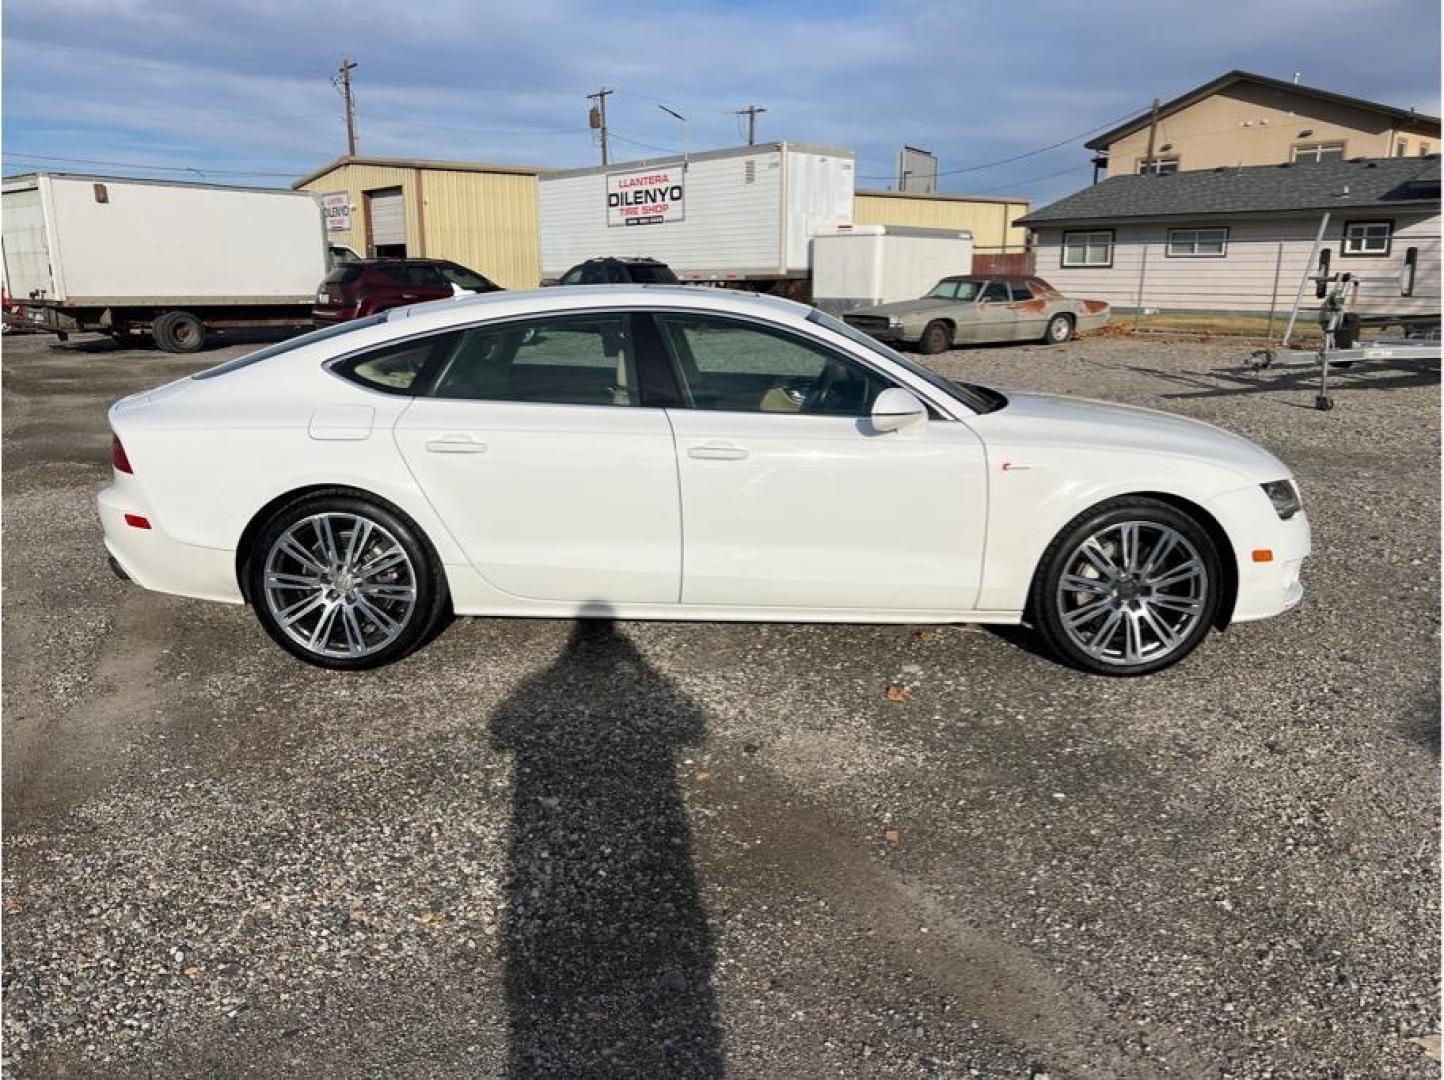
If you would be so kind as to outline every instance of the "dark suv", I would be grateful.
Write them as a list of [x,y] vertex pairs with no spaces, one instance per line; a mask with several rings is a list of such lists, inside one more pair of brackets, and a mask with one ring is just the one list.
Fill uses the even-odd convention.
[[376,259],[358,261],[334,267],[318,287],[315,307],[312,312],[314,324],[321,326],[347,321],[398,306],[448,298],[463,293],[480,293],[498,291],[500,287],[482,275],[451,261],[430,259]]
[[569,269],[557,282],[561,285],[613,284],[676,284],[680,281],[675,274],[666,264],[652,258],[640,257],[626,258],[604,257],[587,260]]

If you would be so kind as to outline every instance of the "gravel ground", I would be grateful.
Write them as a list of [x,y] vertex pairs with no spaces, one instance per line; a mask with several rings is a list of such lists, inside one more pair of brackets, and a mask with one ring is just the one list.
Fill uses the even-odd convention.
[[1128,682],[1077,675],[1036,654],[1024,634],[955,629],[460,620],[423,652],[381,673],[336,675],[298,665],[267,641],[247,610],[147,594],[109,575],[90,501],[109,474],[104,406],[116,397],[243,350],[230,346],[193,359],[28,337],[4,343],[5,1069],[13,1077],[606,1075],[1112,1077],[1426,1077],[1437,1068],[1412,1039],[1438,1032],[1439,426],[1437,371],[1350,372],[1333,413],[1316,413],[1305,381],[1240,375],[1238,344],[1094,338],[1058,348],[1001,347],[936,357],[942,371],[995,385],[1087,394],[1199,416],[1258,440],[1295,467],[1316,534],[1304,606],[1285,618],[1229,629],[1171,672]]

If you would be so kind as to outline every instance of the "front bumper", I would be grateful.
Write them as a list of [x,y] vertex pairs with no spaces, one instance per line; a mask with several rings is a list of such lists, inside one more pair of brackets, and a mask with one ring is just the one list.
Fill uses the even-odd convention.
[[[1311,529],[1305,512],[1301,509],[1286,521],[1279,519],[1261,488],[1253,487],[1235,492],[1214,501],[1208,507],[1231,538],[1238,572],[1238,587],[1231,622],[1255,621],[1283,613],[1298,605],[1303,597],[1302,564],[1312,551]],[[1256,553],[1268,552],[1267,561],[1259,561]]]
[[904,340],[902,327],[882,320],[868,317],[851,317],[844,314],[843,321],[853,328],[869,335],[879,341],[892,343]]
[[[114,482],[97,495],[97,511],[103,531],[104,544],[114,571],[149,590],[203,599],[240,603],[242,598],[236,579],[235,552],[182,543],[169,536],[141,497],[133,478],[116,473]],[[140,528],[126,521],[126,514],[137,515],[149,521],[150,528]]]

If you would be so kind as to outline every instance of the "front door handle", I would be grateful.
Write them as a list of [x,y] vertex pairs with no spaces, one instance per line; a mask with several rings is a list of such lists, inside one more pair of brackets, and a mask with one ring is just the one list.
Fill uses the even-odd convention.
[[748,455],[748,450],[730,444],[710,443],[691,447],[687,451],[689,457],[698,459],[717,460],[738,460],[745,459]]
[[434,453],[460,453],[473,454],[482,453],[487,450],[487,444],[476,440],[473,436],[462,433],[446,434],[427,440],[425,444],[426,451]]

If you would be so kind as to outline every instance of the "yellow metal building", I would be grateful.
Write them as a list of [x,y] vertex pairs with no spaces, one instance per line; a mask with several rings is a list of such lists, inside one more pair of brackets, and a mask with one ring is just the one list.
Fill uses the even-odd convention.
[[331,243],[348,246],[364,256],[427,257],[449,259],[477,271],[508,289],[537,287],[541,276],[537,176],[543,169],[479,163],[344,156],[293,183],[293,188],[321,194],[346,194],[349,228],[329,231]]
[[854,217],[855,223],[967,230],[972,231],[975,250],[993,253],[1020,252],[1025,250],[1027,230],[1012,223],[1027,214],[1030,204],[1028,199],[946,194],[933,194],[859,189],[855,195]]

